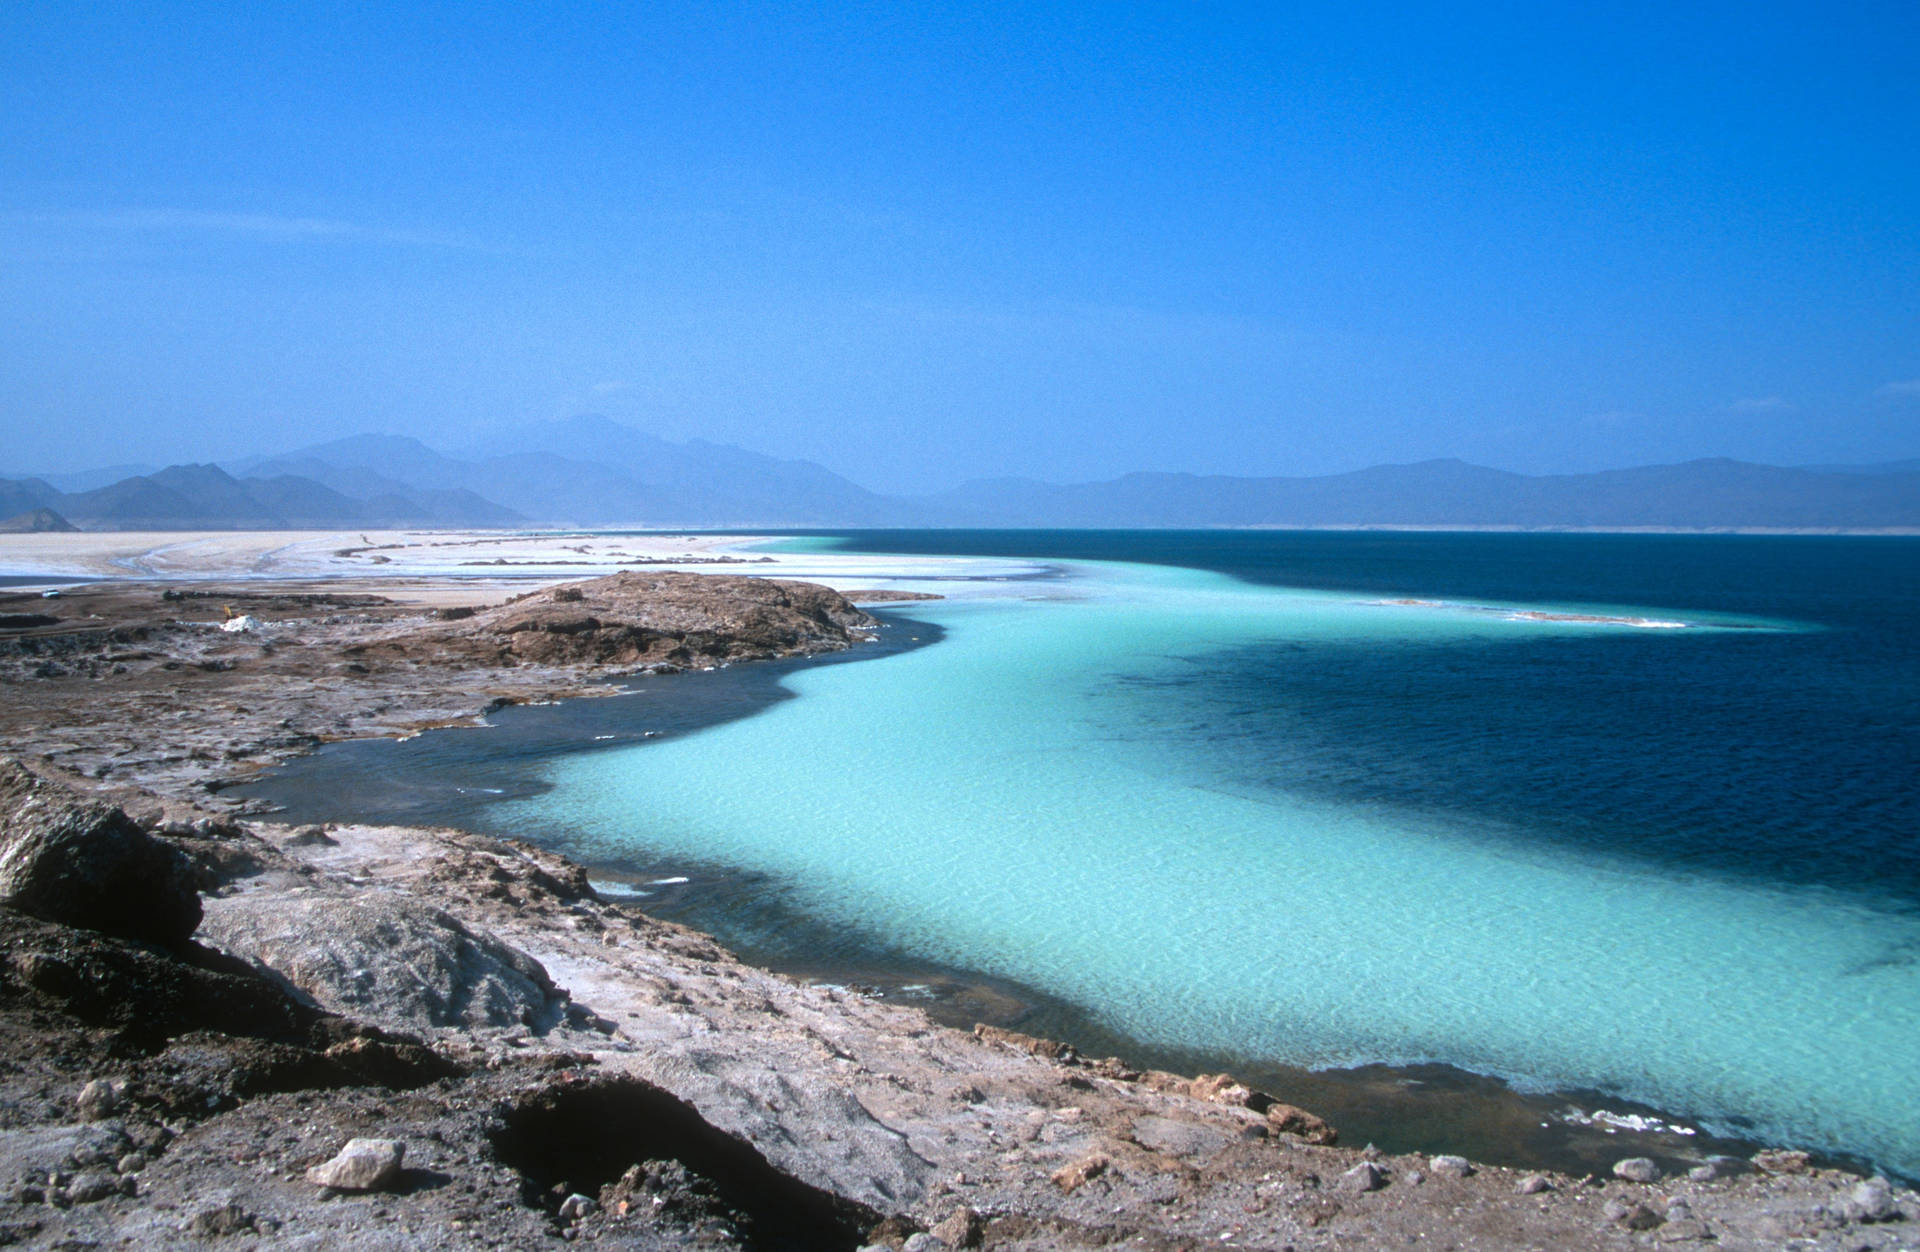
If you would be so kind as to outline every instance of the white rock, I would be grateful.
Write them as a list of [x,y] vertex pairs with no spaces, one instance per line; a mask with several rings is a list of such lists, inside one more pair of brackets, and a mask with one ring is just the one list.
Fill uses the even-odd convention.
[[96,1079],[85,1083],[76,1096],[76,1104],[83,1117],[88,1120],[97,1120],[110,1116],[120,1108],[124,1101],[127,1084],[121,1079]]
[[1440,1155],[1430,1158],[1430,1167],[1433,1174],[1463,1178],[1469,1176],[1474,1172],[1473,1166],[1466,1158],[1455,1155]]
[[1869,1222],[1886,1221],[1898,1215],[1890,1183],[1884,1177],[1876,1176],[1856,1185],[1851,1192],[1847,1209],[1848,1215],[1855,1220]]
[[1616,1162],[1612,1169],[1614,1175],[1624,1180],[1641,1183],[1652,1183],[1660,1177],[1660,1170],[1656,1163],[1648,1158],[1628,1158]]
[[368,1191],[379,1190],[394,1181],[400,1175],[405,1143],[392,1139],[356,1138],[349,1141],[332,1160],[307,1170],[308,1181],[343,1191]]
[[558,1208],[558,1216],[563,1221],[572,1222],[580,1220],[592,1214],[596,1207],[595,1202],[585,1194],[574,1193],[567,1196]]

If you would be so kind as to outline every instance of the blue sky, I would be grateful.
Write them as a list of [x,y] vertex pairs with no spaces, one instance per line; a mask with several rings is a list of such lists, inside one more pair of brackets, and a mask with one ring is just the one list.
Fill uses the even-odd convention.
[[998,473],[1077,481],[1144,468],[1259,474],[1318,473],[1444,455],[1535,473],[1723,455],[1788,464],[1920,457],[1920,5],[1888,4],[1007,7],[914,5],[482,6],[48,4],[10,0],[0,23],[0,471],[269,452],[364,429],[412,434],[450,449],[497,425],[596,411],[675,439],[699,436],[821,462],[877,489],[919,490]]

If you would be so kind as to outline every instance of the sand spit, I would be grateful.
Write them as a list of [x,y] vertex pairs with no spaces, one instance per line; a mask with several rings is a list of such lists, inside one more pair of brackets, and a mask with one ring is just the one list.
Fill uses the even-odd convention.
[[[809,985],[740,963],[712,940],[596,894],[581,868],[532,845],[443,830],[275,825],[222,804],[225,783],[326,736],[394,732],[469,716],[489,701],[573,695],[636,663],[687,666],[858,645],[865,615],[818,587],[639,571],[514,598],[495,588],[477,605],[430,604],[385,582],[122,585],[0,602],[0,742],[41,776],[8,772],[0,796],[0,1039],[0,1241],[29,1246],[522,1247],[581,1240],[617,1247],[988,1247],[1617,1248],[1709,1239],[1722,1248],[1916,1248],[1913,1195],[1776,1152],[1754,1161],[1660,1159],[1584,1180],[1339,1144],[1335,1128],[1222,1076],[1176,1077],[1004,1031],[963,1032],[857,990]],[[125,935],[94,887],[174,856],[183,870],[150,879],[199,899],[197,929]]]

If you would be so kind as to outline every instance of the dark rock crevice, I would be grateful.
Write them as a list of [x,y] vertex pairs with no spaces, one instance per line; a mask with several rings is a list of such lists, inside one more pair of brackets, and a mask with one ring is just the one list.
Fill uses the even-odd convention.
[[746,1248],[844,1250],[860,1247],[880,1215],[866,1207],[811,1186],[775,1168],[749,1144],[710,1125],[691,1105],[635,1077],[567,1081],[523,1096],[503,1109],[490,1137],[497,1158],[525,1177],[528,1202],[557,1211],[570,1193],[586,1194],[609,1219],[621,1219],[623,1204],[637,1221],[662,1216],[687,1225],[722,1224],[732,1229]]

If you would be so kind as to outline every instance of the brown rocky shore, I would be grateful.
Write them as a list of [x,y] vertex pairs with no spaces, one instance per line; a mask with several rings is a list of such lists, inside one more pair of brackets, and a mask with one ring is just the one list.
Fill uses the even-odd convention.
[[798,582],[651,572],[620,574],[479,605],[408,584],[103,584],[54,598],[0,596],[0,751],[0,880],[0,1244],[33,1247],[516,1248],[569,1241],[620,1247],[1143,1247],[1591,1249],[1697,1243],[1728,1248],[1920,1248],[1913,1194],[1782,1151],[1696,1161],[1626,1159],[1602,1177],[1520,1172],[1443,1156],[1392,1156],[1340,1141],[1334,1127],[1224,1076],[1176,1077],[990,1027],[966,1033],[859,990],[806,984],[738,962],[711,939],[596,895],[581,868],[536,846],[447,830],[282,826],[226,804],[225,786],[321,740],[467,722],[493,704],[605,692],[605,678],[647,667],[693,668],[856,646],[877,624],[838,594]]

